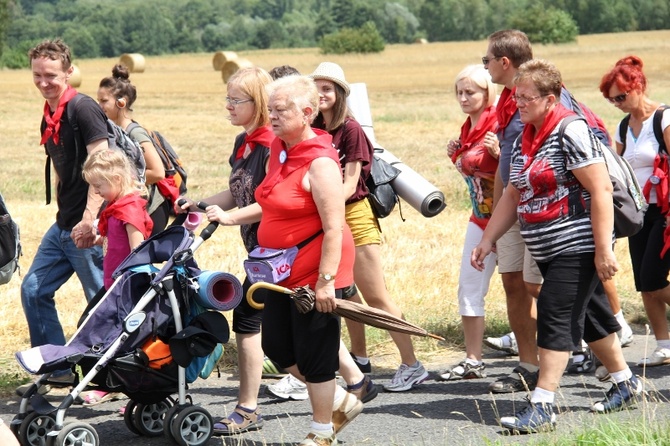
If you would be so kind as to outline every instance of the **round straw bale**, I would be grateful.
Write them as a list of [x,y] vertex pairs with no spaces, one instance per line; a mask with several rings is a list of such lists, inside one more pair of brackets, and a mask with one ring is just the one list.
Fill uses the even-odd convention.
[[415,41],[416,44],[427,44],[428,42],[428,40],[424,38],[417,38]]
[[247,68],[255,66],[254,64],[248,60],[243,58],[237,58],[232,60],[226,61],[221,68],[222,78],[225,84],[234,73],[243,68]]
[[214,54],[212,62],[215,71],[220,71],[225,63],[226,62],[237,58],[237,53],[230,51],[219,51]]
[[80,70],[77,65],[72,64],[72,68],[73,66],[73,71],[71,75],[68,80],[68,84],[73,87],[76,88],[80,86],[82,81],[82,76]]
[[140,73],[144,72],[145,66],[145,60],[143,55],[138,53],[125,53],[120,57],[119,64],[126,66],[131,73]]

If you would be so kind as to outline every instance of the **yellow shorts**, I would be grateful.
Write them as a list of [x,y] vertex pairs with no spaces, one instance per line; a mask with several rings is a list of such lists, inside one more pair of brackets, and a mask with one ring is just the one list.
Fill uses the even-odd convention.
[[345,208],[345,213],[346,221],[353,235],[355,246],[361,246],[375,244],[381,244],[381,240],[379,223],[372,210],[368,199],[366,198],[353,203],[347,204]]

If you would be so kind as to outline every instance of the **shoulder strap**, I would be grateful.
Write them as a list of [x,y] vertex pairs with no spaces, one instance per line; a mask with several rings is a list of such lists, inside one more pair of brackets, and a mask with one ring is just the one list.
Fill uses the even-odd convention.
[[321,229],[311,236],[297,245],[295,246],[299,249],[303,248],[305,246],[315,239],[317,237],[323,232],[323,231],[322,227]]
[[627,130],[628,131],[629,126],[630,114],[627,114],[623,119],[620,124],[619,129],[619,136],[622,142],[622,150],[621,154],[622,156],[626,149]]
[[565,130],[569,124],[579,119],[585,119],[577,115],[567,115],[561,122],[559,126],[558,137],[559,148],[562,150]]
[[141,126],[136,122],[134,121],[131,121],[131,122],[125,130],[125,131],[128,135],[136,128]]
[[670,108],[670,107],[666,105],[662,105],[654,112],[653,123],[653,129],[655,137],[659,144],[659,152],[668,153],[664,138],[662,126],[662,120],[664,111]]

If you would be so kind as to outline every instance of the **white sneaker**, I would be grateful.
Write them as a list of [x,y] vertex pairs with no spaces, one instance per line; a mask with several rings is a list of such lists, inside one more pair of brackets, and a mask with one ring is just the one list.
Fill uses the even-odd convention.
[[518,355],[518,348],[515,336],[513,332],[509,333],[497,338],[493,337],[488,337],[483,340],[484,344],[496,350],[507,352],[509,354],[514,355]]
[[266,388],[266,392],[275,397],[288,400],[305,400],[309,398],[307,388],[305,384],[289,373],[275,384],[269,385]]
[[667,348],[657,347],[654,351],[650,357],[644,358],[637,363],[638,366],[658,366],[666,364],[670,364],[670,349]]
[[400,392],[410,390],[413,386],[421,383],[427,379],[429,375],[419,360],[415,365],[409,366],[403,363],[399,367],[391,381],[391,383],[383,386],[386,391],[395,392]]
[[621,345],[621,347],[625,347],[630,345],[633,341],[634,336],[631,327],[627,324],[622,327],[622,329],[617,332]]

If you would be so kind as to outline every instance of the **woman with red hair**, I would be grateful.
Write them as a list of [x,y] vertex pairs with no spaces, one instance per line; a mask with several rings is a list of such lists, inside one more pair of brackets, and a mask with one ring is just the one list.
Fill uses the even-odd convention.
[[628,115],[619,125],[615,137],[617,150],[631,165],[649,203],[642,230],[629,238],[629,247],[636,289],[641,292],[643,303],[657,342],[657,347],[650,356],[639,361],[637,366],[656,366],[670,363],[670,339],[665,305],[670,304],[670,283],[667,278],[670,268],[670,254],[665,252],[664,244],[669,235],[664,234],[668,225],[670,202],[667,185],[667,150],[661,150],[661,142],[670,147],[670,111],[661,109],[662,142],[658,140],[654,131],[654,116],[661,104],[646,95],[647,79],[642,70],[643,62],[639,57],[631,55],[621,59],[601,80],[600,89],[604,97],[616,107]]

